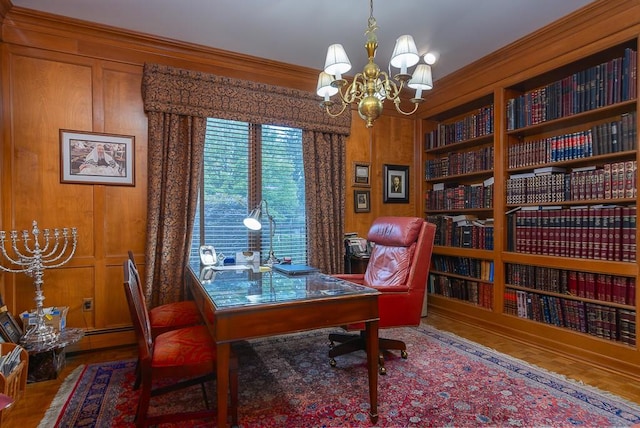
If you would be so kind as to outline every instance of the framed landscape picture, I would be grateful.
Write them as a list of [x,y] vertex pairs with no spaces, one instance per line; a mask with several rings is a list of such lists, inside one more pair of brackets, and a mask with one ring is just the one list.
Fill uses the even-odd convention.
[[135,186],[134,136],[75,131],[60,129],[61,157],[61,183],[99,184]]
[[408,203],[409,199],[409,184],[408,180],[409,176],[409,166],[393,165],[384,164],[384,177],[383,202],[388,203]]

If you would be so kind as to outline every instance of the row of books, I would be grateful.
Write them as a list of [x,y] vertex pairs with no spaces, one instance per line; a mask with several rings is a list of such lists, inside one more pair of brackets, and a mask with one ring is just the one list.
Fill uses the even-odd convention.
[[636,98],[637,90],[636,74],[637,70],[637,51],[628,47],[622,56],[571,75],[542,87],[527,92],[517,97],[507,100],[507,130],[513,130],[576,114]]
[[493,146],[489,146],[466,152],[459,152],[449,153],[447,156],[435,159],[430,159],[425,162],[425,178],[428,180],[437,178],[483,171],[489,171],[493,169],[494,161],[494,151]]
[[428,284],[428,293],[456,299],[471,303],[488,309],[492,309],[493,292],[493,288],[492,284],[484,282],[450,277],[434,274],[430,274]]
[[506,183],[506,202],[511,205],[522,204],[570,201],[603,200],[633,198],[637,197],[637,160],[604,164],[601,168],[594,166],[574,168],[568,173],[565,168],[556,167],[538,168],[529,173],[511,174]]
[[513,315],[565,328],[633,346],[636,344],[636,311],[630,310],[552,296],[543,295],[520,290],[506,289],[504,296],[504,312]]
[[619,120],[592,126],[590,138],[591,151],[594,156],[605,154],[635,150],[637,138],[637,130],[636,111],[628,113],[622,114]]
[[472,219],[465,215],[456,216],[446,215],[428,215],[427,221],[436,225],[436,231],[434,241],[435,245],[466,248],[471,248],[492,250],[494,231],[492,219],[481,220],[476,218]]
[[541,173],[535,172],[516,174],[511,174],[506,182],[506,203],[510,205],[521,204],[535,203],[558,202],[567,200],[569,187],[564,174],[560,173],[560,168],[552,173]]
[[493,195],[494,181],[492,177],[484,182],[470,185],[451,183],[437,183],[425,194],[427,210],[456,210],[470,208],[491,208],[493,205]]
[[637,133],[636,112],[629,112],[621,115],[619,120],[595,125],[587,130],[539,139],[524,140],[510,145],[508,149],[508,168],[517,168],[590,157],[606,154],[634,150]]
[[464,257],[433,255],[431,262],[431,270],[446,273],[451,273],[477,279],[484,281],[493,282],[494,276],[494,262],[490,260],[479,259]]
[[494,131],[494,106],[493,104],[483,107],[459,120],[449,124],[439,124],[437,128],[431,132],[425,135],[425,150],[432,149],[459,142],[492,134]]
[[560,269],[548,267],[517,264],[506,264],[505,273],[505,280],[507,284],[556,293],[620,304],[635,306],[636,292],[636,279],[632,277]]
[[607,206],[573,207],[566,209],[547,209],[559,207],[526,207],[507,214],[507,250],[532,254],[629,262],[636,261],[636,210],[635,206]]

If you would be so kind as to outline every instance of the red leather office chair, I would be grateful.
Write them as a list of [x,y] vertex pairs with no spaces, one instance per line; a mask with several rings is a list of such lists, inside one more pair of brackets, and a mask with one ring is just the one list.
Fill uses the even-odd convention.
[[[380,217],[374,221],[366,238],[375,244],[365,274],[344,274],[335,276],[375,288],[381,292],[378,300],[379,304],[379,329],[407,326],[418,326],[420,322],[436,227],[419,217]],[[329,352],[331,367],[336,365],[335,357],[358,350],[365,350],[364,324],[347,325],[346,330],[361,330],[360,335],[334,333],[329,335],[332,347]],[[399,340],[379,338],[379,357],[380,373],[385,374],[383,350],[400,350],[402,358],[407,358],[406,344]],[[341,343],[334,347],[335,342]]]
[[[139,277],[132,261],[127,259],[124,263],[124,288],[138,344],[138,365],[141,375],[141,391],[135,421],[137,428],[163,423],[200,418],[212,418],[217,412],[208,408],[204,382],[215,377],[216,369],[216,346],[206,326],[200,325],[177,329],[152,337],[148,313],[140,292]],[[151,397],[191,386],[201,384],[207,408],[206,410],[181,413],[162,414],[151,417],[147,415]],[[237,426],[238,384],[237,358],[232,354],[230,362],[230,395],[232,424]],[[218,426],[226,426],[227,421],[218,422]]]

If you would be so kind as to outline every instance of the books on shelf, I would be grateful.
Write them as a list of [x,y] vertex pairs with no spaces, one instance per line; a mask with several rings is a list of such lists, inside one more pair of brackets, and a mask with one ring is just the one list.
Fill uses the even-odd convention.
[[425,195],[426,203],[426,209],[431,211],[438,210],[455,210],[475,208],[491,208],[493,205],[493,184],[482,182],[469,185],[450,183],[435,183],[431,190],[427,191]]
[[508,147],[507,158],[509,168],[517,168],[585,158],[619,152],[635,150],[635,142],[637,138],[637,113],[634,111],[621,114],[617,120],[592,125],[589,129],[549,137],[526,139],[512,144]]
[[613,341],[617,341],[634,347],[636,343],[635,322],[635,310],[614,307],[595,303],[513,289],[507,288],[504,294],[504,313],[548,324],[566,328],[582,333]]
[[628,160],[605,164],[600,167],[590,166],[571,168],[570,173],[564,168],[550,166],[542,168],[537,168],[532,172],[528,173],[510,174],[506,184],[506,190],[507,204],[533,204],[554,202],[611,199],[631,199],[637,195],[637,160]]
[[425,164],[425,179],[435,179],[445,177],[492,170],[494,163],[494,151],[493,146],[487,146],[475,150],[462,152],[453,152],[439,158],[433,159],[428,159]]
[[637,90],[635,83],[637,72],[637,50],[626,48],[622,57],[618,57],[603,63],[578,72],[564,78],[527,92],[517,97],[507,100],[507,130],[514,130],[525,127],[611,105],[636,98]]
[[605,206],[596,205],[592,206],[573,206],[567,209],[559,206],[524,206],[507,216],[507,248],[511,251],[533,254],[567,257],[632,262],[636,260],[635,228],[636,224],[636,205],[627,206],[613,205]]
[[432,270],[444,273],[449,273],[489,282],[493,282],[494,270],[494,261],[488,260],[464,257],[433,255],[431,262]]
[[462,118],[451,123],[443,124],[439,124],[437,128],[425,135],[425,149],[428,150],[492,134],[494,131],[494,108],[493,104],[489,104],[474,111]]
[[[493,241],[494,229],[493,224],[487,224],[479,225],[480,219],[473,219],[470,224],[458,225],[453,216],[449,215],[428,215],[426,219],[427,221],[436,225],[436,231],[434,239],[434,245],[438,245],[463,248],[463,247],[489,250],[493,250]],[[466,218],[457,217],[458,220],[466,221]]]
[[428,282],[428,293],[461,300],[479,306],[490,309],[492,308],[493,290],[492,284],[471,279],[467,279],[457,278],[431,273]]
[[505,284],[527,288],[538,291],[543,291],[577,297],[586,298],[624,305],[635,306],[635,292],[636,282],[635,278],[609,274],[605,274],[547,267],[508,263],[505,267]]

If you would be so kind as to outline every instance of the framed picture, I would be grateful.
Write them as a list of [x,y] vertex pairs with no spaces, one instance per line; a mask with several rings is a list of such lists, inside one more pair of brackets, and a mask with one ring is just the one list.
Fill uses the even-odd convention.
[[20,327],[15,319],[11,313],[7,311],[2,311],[4,312],[0,312],[0,333],[3,339],[7,342],[19,343],[22,335],[22,331]]
[[370,187],[370,164],[365,162],[354,162],[354,169],[353,186],[366,187]]
[[134,136],[75,131],[60,129],[61,157],[61,183],[91,184],[104,184],[130,186],[135,186]]
[[354,209],[356,213],[361,213],[370,212],[370,190],[354,190]]
[[409,199],[409,166],[393,165],[384,164],[384,179],[383,202],[388,203],[408,203]]

